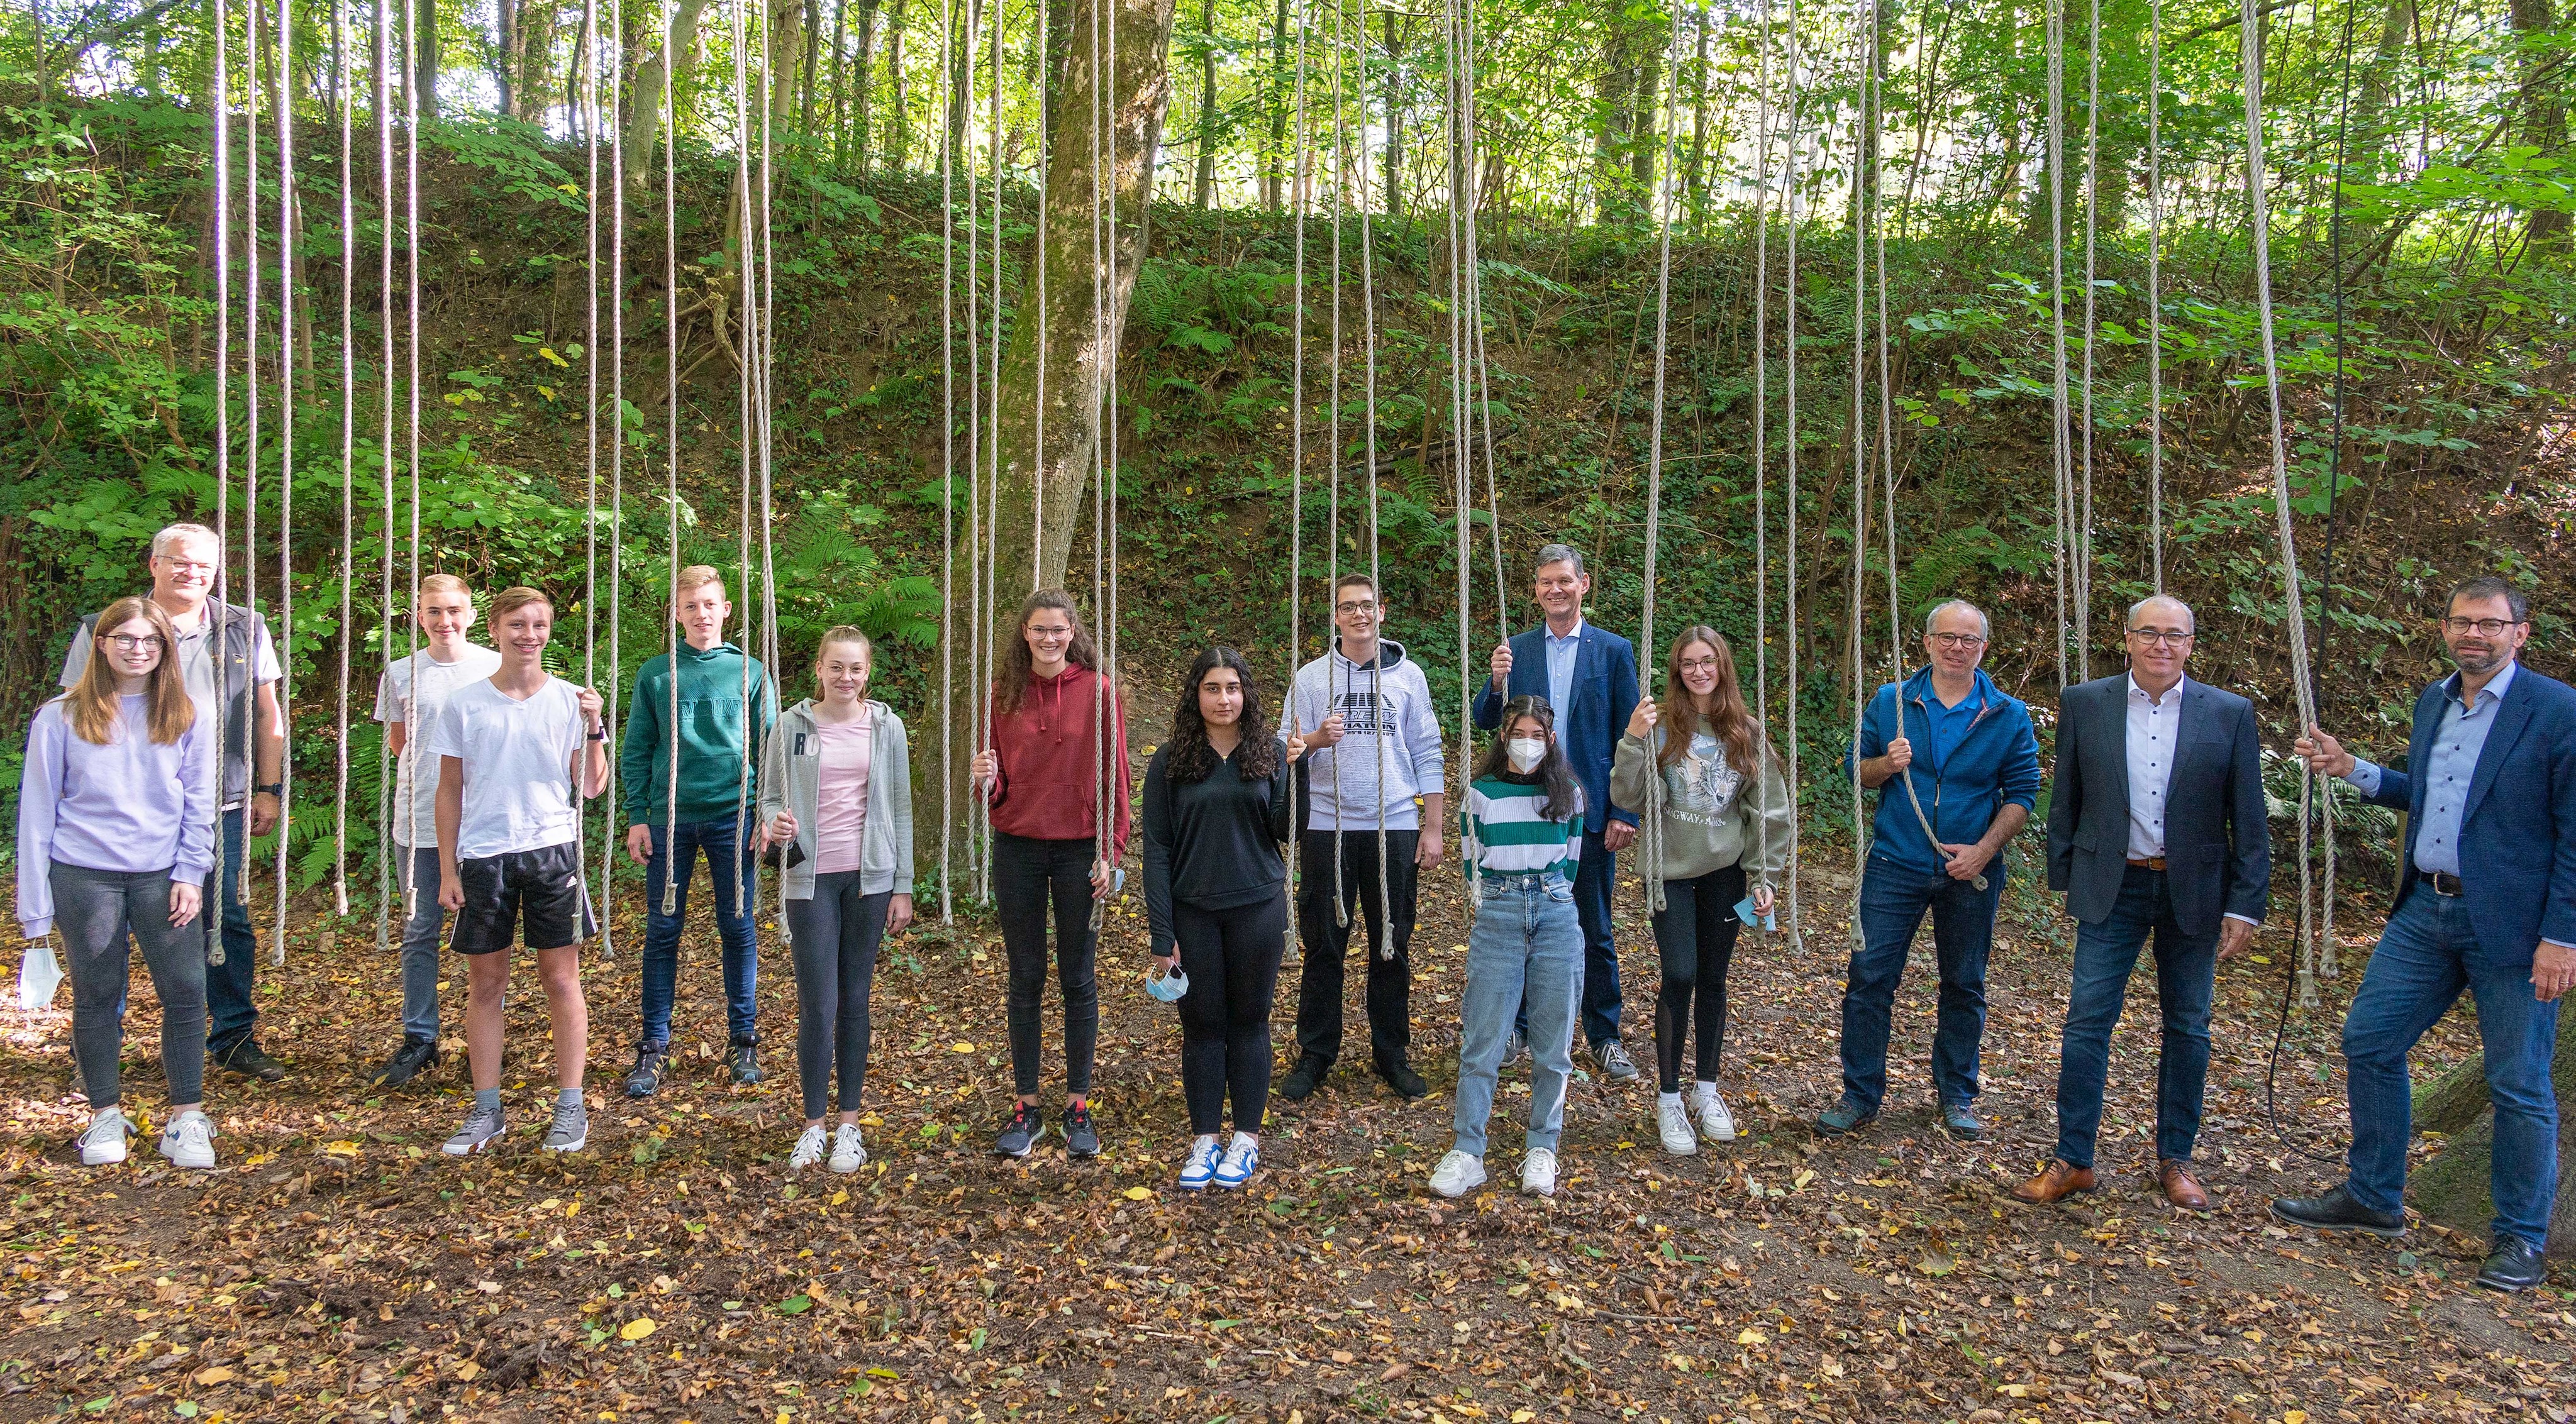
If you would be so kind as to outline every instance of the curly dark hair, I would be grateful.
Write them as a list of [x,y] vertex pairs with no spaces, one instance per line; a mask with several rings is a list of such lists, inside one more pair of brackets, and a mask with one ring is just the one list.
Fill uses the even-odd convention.
[[1220,759],[1210,743],[1199,703],[1199,691],[1206,678],[1220,667],[1234,670],[1241,681],[1244,702],[1239,727],[1242,738],[1234,761],[1240,778],[1245,781],[1266,780],[1276,773],[1280,751],[1267,723],[1265,698],[1245,658],[1230,646],[1214,645],[1204,650],[1192,664],[1178,696],[1168,741],[1171,754],[1168,771],[1175,782],[1189,784],[1204,781],[1215,769]]
[[[1551,819],[1564,820],[1582,808],[1582,799],[1555,734],[1555,715],[1548,700],[1530,694],[1511,698],[1503,708],[1495,732],[1473,770],[1472,779],[1494,778],[1520,784],[1541,785],[1545,793],[1540,810]],[[1514,771],[1509,764],[1507,745],[1512,727],[1523,716],[1538,721],[1548,734],[1547,750],[1538,766],[1526,774]]]

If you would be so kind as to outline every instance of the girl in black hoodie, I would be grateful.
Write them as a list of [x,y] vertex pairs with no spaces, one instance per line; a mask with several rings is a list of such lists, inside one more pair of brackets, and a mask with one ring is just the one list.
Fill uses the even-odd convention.
[[[1283,844],[1292,829],[1291,769],[1306,747],[1302,738],[1276,739],[1267,728],[1263,698],[1242,655],[1219,645],[1198,655],[1182,688],[1169,737],[1150,762],[1144,785],[1144,879],[1152,950],[1164,973],[1186,973],[1188,986],[1178,1003],[1183,1033],[1183,1076],[1195,1137],[1179,1181],[1184,1189],[1241,1188],[1259,1165],[1257,1134],[1266,1113],[1272,1057],[1269,1021],[1287,930]],[[1219,1135],[1230,1094],[1236,1132],[1221,1150]]]

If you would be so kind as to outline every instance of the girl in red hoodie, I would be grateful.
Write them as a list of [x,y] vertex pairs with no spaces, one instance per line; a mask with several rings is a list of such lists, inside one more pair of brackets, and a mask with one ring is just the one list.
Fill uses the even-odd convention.
[[[1129,771],[1122,705],[1100,670],[1097,647],[1083,629],[1069,594],[1041,589],[1026,599],[993,690],[988,746],[973,761],[976,788],[988,797],[993,835],[992,884],[1009,966],[1008,1020],[1016,1090],[1016,1109],[995,1143],[999,1155],[1025,1158],[1045,1131],[1040,1109],[1041,1003],[1048,959],[1047,920],[1053,909],[1058,977],[1064,999],[1067,1100],[1063,1125],[1069,1156],[1095,1157],[1100,1146],[1087,1106],[1098,1029],[1093,902],[1106,898],[1129,832]],[[1115,798],[1108,817],[1112,840],[1104,852],[1097,839],[1103,790]]]

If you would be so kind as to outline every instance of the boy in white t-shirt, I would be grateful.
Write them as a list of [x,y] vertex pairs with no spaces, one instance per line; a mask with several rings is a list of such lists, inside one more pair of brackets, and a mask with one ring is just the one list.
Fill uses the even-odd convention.
[[387,828],[395,853],[395,873],[408,910],[401,940],[403,1042],[372,1080],[379,1087],[401,1087],[438,1062],[441,1030],[438,957],[445,916],[438,895],[440,869],[436,815],[439,762],[427,751],[437,722],[455,691],[487,679],[502,666],[500,654],[469,641],[474,614],[470,587],[456,575],[436,572],[420,579],[415,607],[420,643],[387,667],[381,677],[374,717],[386,727],[387,749],[397,762],[397,781]]
[[469,999],[465,1025],[476,1100],[462,1129],[442,1146],[447,1155],[475,1154],[498,1140],[506,1129],[499,1088],[508,952],[519,937],[535,952],[547,1000],[556,1062],[557,1101],[541,1148],[554,1152],[578,1151],[586,1145],[587,1117],[582,1092],[588,1017],[578,975],[578,945],[596,930],[579,859],[580,814],[573,787],[583,799],[600,795],[608,777],[600,696],[549,674],[541,664],[555,615],[545,593],[514,587],[497,596],[487,622],[503,661],[492,678],[457,690],[435,724],[430,748],[440,765],[436,802],[441,906],[457,916],[452,946],[468,958]]

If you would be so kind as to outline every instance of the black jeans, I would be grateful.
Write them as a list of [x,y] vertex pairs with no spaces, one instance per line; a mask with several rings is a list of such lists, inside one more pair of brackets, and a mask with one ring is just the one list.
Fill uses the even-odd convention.
[[797,1046],[802,1104],[807,1119],[822,1118],[829,1105],[831,1084],[837,1067],[841,1112],[859,1109],[871,1040],[870,999],[873,976],[890,906],[891,890],[862,895],[860,871],[816,874],[812,899],[783,901],[798,992]]
[[1265,1116],[1272,1069],[1272,1044],[1269,1022],[1288,924],[1284,898],[1268,898],[1250,906],[1205,911],[1181,901],[1173,908],[1173,929],[1188,990],[1178,1003],[1182,1034],[1182,1079],[1195,1135],[1220,1133],[1230,1095],[1236,1131],[1258,1134]]
[[1093,838],[1048,840],[994,833],[992,874],[997,914],[1004,939],[1009,975],[1007,1013],[1016,1093],[1031,1097],[1039,1091],[1042,1050],[1042,999],[1048,959],[1047,927],[1052,909],[1058,977],[1064,1001],[1068,1093],[1089,1093],[1099,1025],[1090,875],[1096,852]]
[[1666,908],[1653,916],[1653,928],[1662,964],[1655,1025],[1660,1092],[1678,1093],[1686,1035],[1696,1026],[1695,1078],[1715,1082],[1720,1067],[1727,1016],[1726,977],[1740,924],[1733,909],[1746,893],[1746,875],[1739,864],[1687,879],[1664,881]]
[[[1361,951],[1366,964],[1366,1004],[1374,1062],[1381,1068],[1405,1062],[1409,1048],[1410,946],[1416,915],[1418,830],[1386,831],[1385,916],[1382,924],[1377,831],[1365,829],[1340,832],[1340,898],[1348,923],[1339,923],[1335,911],[1335,832],[1308,830],[1302,835],[1298,917],[1303,959],[1295,1036],[1302,1056],[1328,1066],[1339,1058],[1343,1039],[1346,956],[1353,930],[1366,921]],[[1382,956],[1380,946],[1392,932],[1393,958]]]

